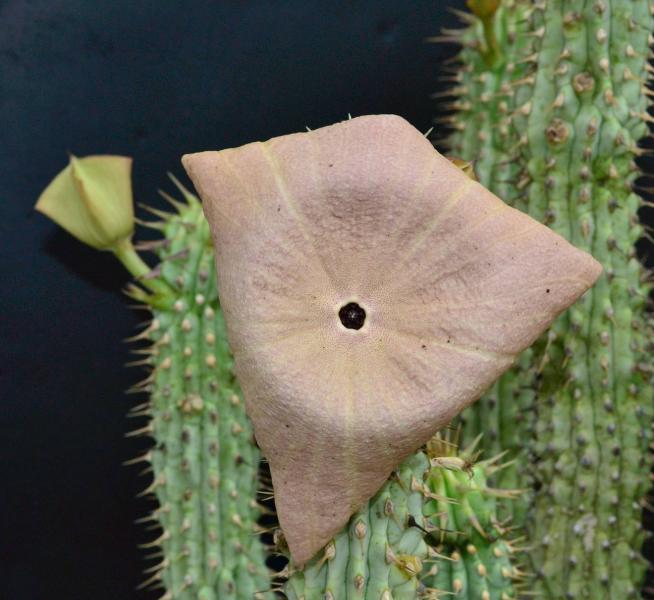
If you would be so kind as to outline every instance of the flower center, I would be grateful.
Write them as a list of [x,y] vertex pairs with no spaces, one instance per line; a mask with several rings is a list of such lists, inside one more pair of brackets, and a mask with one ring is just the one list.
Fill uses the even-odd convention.
[[365,321],[366,313],[364,309],[356,303],[351,302],[341,307],[339,311],[339,317],[342,324],[345,328],[358,330],[361,329]]

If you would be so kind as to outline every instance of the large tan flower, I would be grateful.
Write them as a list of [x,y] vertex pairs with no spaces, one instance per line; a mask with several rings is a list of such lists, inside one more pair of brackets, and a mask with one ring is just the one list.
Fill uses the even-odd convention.
[[362,117],[306,133],[288,135],[234,149],[186,155],[182,161],[202,198],[215,241],[220,295],[238,375],[259,444],[270,463],[279,519],[296,564],[302,565],[346,523],[350,515],[379,489],[395,467],[481,394],[544,329],[594,282],[602,269],[597,262],[536,221],[512,209],[436,152],[422,134],[396,115]]

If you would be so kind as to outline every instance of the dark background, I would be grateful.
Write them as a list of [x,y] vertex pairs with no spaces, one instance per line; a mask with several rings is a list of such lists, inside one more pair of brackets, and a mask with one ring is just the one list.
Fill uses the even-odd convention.
[[157,596],[135,590],[146,562],[137,546],[151,537],[132,521],[144,515],[149,505],[135,496],[147,483],[135,467],[121,467],[144,443],[123,438],[130,425],[124,415],[138,399],[123,392],[140,378],[140,371],[123,367],[131,357],[121,340],[133,334],[142,315],[129,310],[120,290],[129,279],[113,257],[83,247],[32,208],[40,192],[67,162],[67,154],[115,153],[134,156],[134,199],[157,206],[156,188],[170,186],[164,174],[169,170],[181,177],[180,156],[186,152],[227,147],[343,120],[348,114],[398,113],[425,132],[439,107],[428,95],[437,88],[442,63],[456,48],[425,43],[425,38],[457,23],[447,6],[463,8],[463,0],[224,0],[220,1],[162,0],[0,0],[0,295],[0,598],[12,600],[53,599],[145,599]]

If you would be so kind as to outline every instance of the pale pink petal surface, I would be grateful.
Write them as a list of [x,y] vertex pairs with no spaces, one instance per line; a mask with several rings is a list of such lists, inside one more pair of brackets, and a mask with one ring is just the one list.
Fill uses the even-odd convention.
[[[182,161],[202,198],[216,248],[220,298],[235,359],[235,365],[258,442],[270,464],[279,519],[296,564],[303,564],[345,524],[352,513],[379,489],[394,468],[465,407],[474,401],[555,318],[591,286],[601,271],[600,264],[536,221],[510,208],[435,151],[422,134],[398,116],[382,115],[362,117],[306,133],[289,135],[235,149],[186,155]],[[361,329],[347,329],[342,323],[338,311],[352,301],[367,313]]]

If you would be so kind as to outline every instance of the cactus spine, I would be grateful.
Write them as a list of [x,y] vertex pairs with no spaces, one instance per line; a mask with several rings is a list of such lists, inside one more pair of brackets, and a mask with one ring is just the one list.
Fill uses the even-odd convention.
[[[150,518],[162,527],[160,536],[148,546],[161,547],[161,560],[145,584],[161,584],[165,590],[164,599],[247,599],[269,597],[270,581],[265,563],[264,548],[255,532],[260,511],[256,498],[259,455],[232,370],[232,361],[227,344],[224,323],[218,304],[213,253],[208,227],[199,200],[182,188],[186,202],[173,201],[178,214],[156,213],[164,219],[156,225],[163,233],[163,240],[143,245],[156,253],[161,262],[148,276],[164,282],[175,295],[150,307],[154,320],[137,338],[151,342],[148,348],[137,350],[146,356],[144,363],[151,366],[150,375],[137,389],[150,393],[150,402],[134,409],[133,415],[150,417],[147,425],[134,433],[152,436],[155,444],[141,459],[151,464],[153,480],[146,491],[155,494],[159,505]],[[149,305],[149,296],[134,285],[129,294]]]
[[[594,289],[556,323],[532,361],[530,388],[537,391],[535,427],[524,429],[537,486],[529,522],[534,570],[538,573],[537,590],[544,598],[637,598],[645,568],[639,553],[644,537],[640,511],[649,483],[653,388],[651,366],[647,360],[653,332],[645,311],[650,288],[633,246],[643,233],[636,214],[642,202],[631,186],[640,173],[635,161],[642,152],[636,145],[647,132],[649,49],[653,25],[651,4],[646,0],[550,0],[532,4],[528,22],[530,46],[523,58],[529,72],[512,82],[510,120],[519,153],[516,187],[526,192],[521,200],[510,194],[506,197],[600,260],[606,271]],[[521,376],[515,381],[508,377],[499,384],[509,391],[498,398],[501,412],[507,410],[526,382]],[[516,159],[511,144],[494,153],[495,165]],[[469,146],[462,158],[473,159],[476,155]],[[467,62],[477,77],[480,63]],[[517,10],[518,5],[506,3],[506,10]],[[466,97],[472,106],[479,98]]]
[[484,473],[493,470],[492,461],[475,464],[466,453],[458,454],[455,446],[437,436],[424,451],[417,452],[402,465],[383,488],[351,519],[347,527],[315,558],[301,570],[292,571],[284,590],[289,600],[406,600],[447,597],[455,593],[457,598],[473,600],[504,600],[515,597],[515,583],[522,575],[514,563],[514,548],[496,514],[496,496],[513,499],[516,493],[488,489]]

